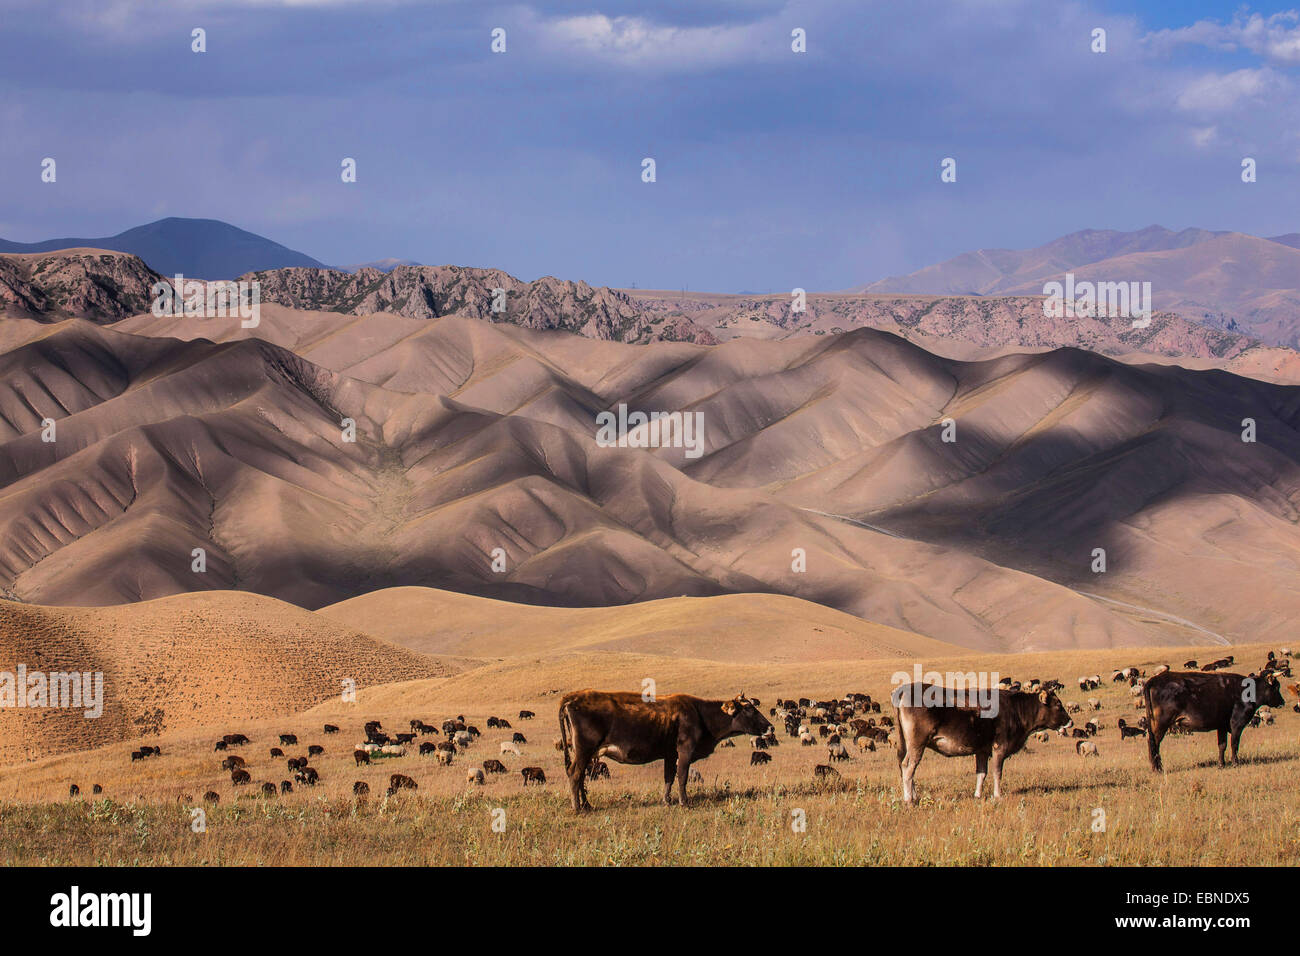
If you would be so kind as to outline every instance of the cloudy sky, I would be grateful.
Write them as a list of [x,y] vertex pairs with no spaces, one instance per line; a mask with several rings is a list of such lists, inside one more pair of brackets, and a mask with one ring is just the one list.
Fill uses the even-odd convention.
[[[1082,228],[1200,227],[1272,235],[1300,230],[1300,13],[1284,4],[1233,5],[1194,0],[806,0],[602,0],[505,3],[441,0],[0,0],[0,237],[19,241],[109,234],[168,215],[223,219],[340,266],[385,257],[502,268],[526,280],[547,274],[610,285],[723,291],[845,288],[981,247],[1027,247]],[[57,183],[39,182],[44,157],[57,159]],[[342,158],[357,159],[357,183],[340,181]],[[1258,163],[1258,183],[1241,183],[1241,160]],[[191,30],[206,29],[207,53],[191,53]],[[957,159],[957,182],[939,180],[944,157]],[[642,183],[643,158],[655,158],[657,182]],[[1097,27],[1107,30],[1107,53],[1089,49]],[[506,30],[506,53],[490,51],[494,28]],[[806,30],[807,53],[790,50],[795,28]]]

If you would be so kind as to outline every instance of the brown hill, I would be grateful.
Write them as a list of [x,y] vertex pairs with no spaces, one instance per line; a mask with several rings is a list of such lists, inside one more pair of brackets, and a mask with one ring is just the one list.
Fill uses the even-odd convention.
[[290,714],[343,692],[345,679],[361,690],[383,682],[449,675],[461,665],[426,655],[416,654],[270,598],[234,591],[176,596],[127,606],[95,608],[52,608],[0,601],[0,672],[14,674],[21,663],[30,672],[102,673],[102,714],[88,719],[85,709],[0,707],[0,763],[10,763],[49,754],[235,722]]
[[775,664],[796,662],[952,655],[961,652],[956,646],[867,621],[818,605],[781,595],[727,595],[704,598],[670,598],[627,607],[599,608],[534,608],[526,611],[518,605],[425,588],[407,588],[379,590],[319,610],[318,616],[424,653],[505,658],[528,658],[563,652],[624,652],[735,663],[759,661]]
[[[329,317],[267,311],[257,339],[177,341],[147,318],[104,329],[74,320],[24,338],[4,358],[8,391],[0,391],[0,416],[10,427],[0,460],[0,518],[9,532],[0,547],[0,572],[13,595],[46,604],[123,602],[194,589],[243,588],[316,608],[381,588],[416,585],[544,605],[603,606],[693,594],[784,593],[890,626],[965,646],[1005,649],[1255,638],[1276,634],[1300,605],[1294,582],[1298,391],[1213,372],[1128,365],[1072,350],[964,362],[941,358],[891,335],[865,329],[841,336],[634,347],[459,318]],[[699,413],[705,422],[702,451],[600,447],[594,416],[623,402],[636,409]],[[1271,590],[1267,602],[1242,602],[1233,595],[1262,584]],[[39,424],[46,415],[58,421],[58,441],[42,442]],[[1108,549],[1106,574],[1087,570],[1097,547]],[[1241,443],[1241,420],[1257,421],[1259,442]],[[196,547],[207,551],[207,571],[190,570]],[[940,439],[945,418],[956,421],[956,442]],[[356,442],[343,440],[342,420],[356,421]]]

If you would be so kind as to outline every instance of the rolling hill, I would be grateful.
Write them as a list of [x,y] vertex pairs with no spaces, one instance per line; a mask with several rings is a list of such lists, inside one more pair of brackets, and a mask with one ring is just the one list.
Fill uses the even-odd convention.
[[[0,577],[12,596],[42,604],[115,604],[195,590],[243,588],[314,609],[387,588],[418,586],[544,606],[603,607],[690,595],[783,594],[947,643],[998,651],[1270,638],[1284,633],[1300,605],[1296,581],[1300,390],[1210,371],[1122,363],[1072,348],[969,362],[943,358],[888,333],[865,329],[837,336],[632,346],[457,317],[348,316],[268,310],[256,337],[176,339],[150,315],[103,328],[80,320],[22,326],[0,358],[0,489]],[[618,406],[702,414],[705,426],[700,458],[672,449],[602,447],[595,439],[595,414]],[[1242,419],[1256,420],[1258,442],[1241,442]],[[1109,555],[1104,575],[1089,570],[1097,547]],[[57,441],[41,441],[43,418],[57,422]],[[192,571],[192,549],[204,549],[206,570]],[[956,441],[943,441],[944,419],[954,421]],[[356,441],[345,440],[344,419],[355,421]]]

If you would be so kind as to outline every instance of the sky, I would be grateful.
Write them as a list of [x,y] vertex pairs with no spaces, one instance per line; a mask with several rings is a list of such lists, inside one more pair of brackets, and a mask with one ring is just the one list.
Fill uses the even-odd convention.
[[[1285,4],[1226,5],[1205,0],[843,0],[687,0],[494,3],[489,0],[0,0],[0,237],[18,241],[108,235],[167,216],[221,219],[338,266],[386,258],[500,268],[526,281],[546,274],[610,286],[728,292],[844,289],[981,248],[1026,248],[1080,229],[1207,228],[1271,235],[1300,231],[1300,12]],[[1256,161],[1257,182],[1241,182],[1244,157]],[[56,182],[41,182],[43,159],[56,160]],[[342,182],[343,159],[356,160],[356,182]],[[956,182],[940,179],[945,158],[956,160]],[[195,28],[206,31],[206,52],[192,52]],[[1091,50],[1097,28],[1106,30],[1106,52]],[[805,31],[806,53],[792,50],[795,29]],[[644,159],[655,161],[655,182],[643,182]],[[505,31],[505,52],[491,50],[497,28]]]

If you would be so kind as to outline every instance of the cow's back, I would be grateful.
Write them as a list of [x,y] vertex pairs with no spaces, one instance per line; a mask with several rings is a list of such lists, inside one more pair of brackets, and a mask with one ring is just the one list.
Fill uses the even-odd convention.
[[1147,680],[1142,692],[1152,716],[1166,713],[1169,717],[1186,716],[1188,724],[1210,728],[1227,725],[1234,709],[1241,698],[1244,676],[1236,674],[1219,672],[1186,672],[1166,671]]
[[670,695],[647,701],[638,693],[583,690],[570,693],[563,698],[560,705],[561,721],[569,721],[575,735],[580,735],[584,742],[601,749],[610,748],[608,752],[614,759],[630,762],[661,758],[666,751],[675,748],[679,725],[695,716],[699,699],[684,694]]

